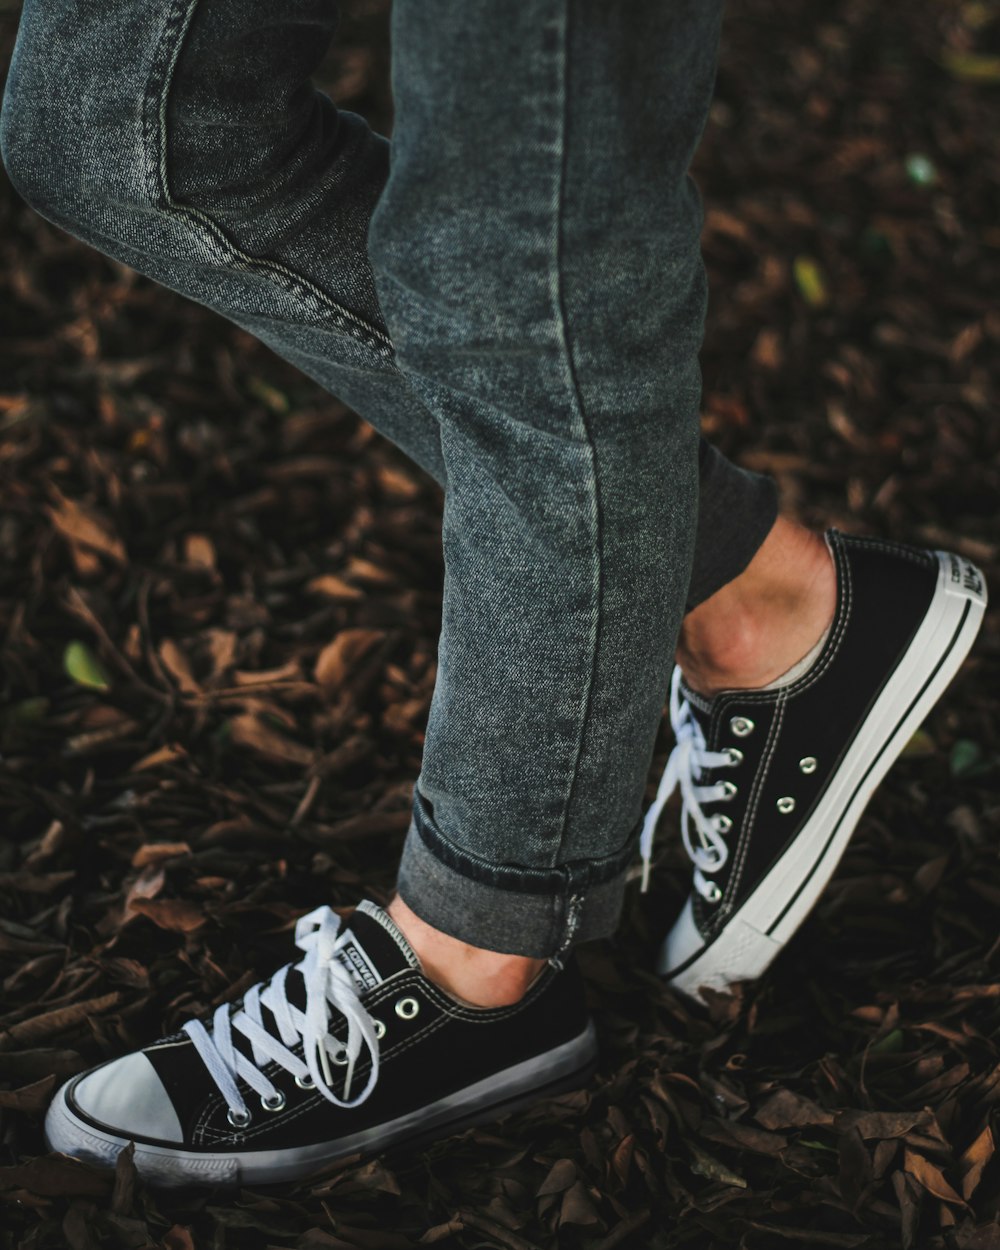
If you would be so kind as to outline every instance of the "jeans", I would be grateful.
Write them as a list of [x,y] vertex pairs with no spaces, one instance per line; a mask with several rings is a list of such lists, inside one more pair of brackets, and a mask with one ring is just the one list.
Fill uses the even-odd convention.
[[687,169],[705,122],[714,79],[721,1],[528,0],[507,6],[476,0],[394,0],[392,40],[396,118],[392,145],[313,86],[310,78],[335,33],[336,5],[326,0],[26,0],[0,116],[0,151],[13,185],[42,216],[90,245],[234,321],[350,405],[437,479],[443,488],[444,599],[436,682],[398,882],[403,899],[431,924],[481,947],[544,958],[615,930],[642,820],[642,802],[682,615],[746,568],[777,515],[773,483],[734,466],[698,438],[699,365],[707,286],[699,246],[702,206]]

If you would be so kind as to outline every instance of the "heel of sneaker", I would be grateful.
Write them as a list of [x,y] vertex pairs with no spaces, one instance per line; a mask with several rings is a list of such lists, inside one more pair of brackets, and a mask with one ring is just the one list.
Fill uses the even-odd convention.
[[941,566],[940,585],[946,594],[972,602],[983,611],[988,601],[988,591],[985,578],[980,568],[971,561],[955,553],[940,550],[935,553]]

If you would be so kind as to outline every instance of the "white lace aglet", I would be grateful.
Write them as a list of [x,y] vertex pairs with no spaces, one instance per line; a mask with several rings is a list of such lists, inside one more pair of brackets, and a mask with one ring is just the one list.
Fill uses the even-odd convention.
[[323,1073],[325,1082],[328,1088],[332,1087],[334,1080],[324,1039],[319,1042],[318,1048],[320,1059],[320,1063]]
[[346,1071],[343,1092],[343,1098],[346,1102],[349,1099],[356,1058],[352,1057],[349,1061]]
[[650,857],[643,855],[642,871],[640,889],[640,893],[647,892],[650,877],[651,863]]

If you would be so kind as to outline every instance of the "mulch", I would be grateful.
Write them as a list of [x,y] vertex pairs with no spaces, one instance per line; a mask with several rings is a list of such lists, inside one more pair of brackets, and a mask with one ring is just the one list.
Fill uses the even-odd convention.
[[[1000,621],[991,611],[972,657],[875,797],[833,882],[799,936],[761,983],[697,1009],[663,987],[649,970],[653,951],[683,899],[688,875],[680,847],[665,848],[649,895],[631,892],[619,935],[581,950],[603,1052],[592,1086],[423,1149],[340,1166],[304,1185],[169,1198],[141,1186],[126,1155],[113,1176],[44,1152],[39,1126],[54,1085],[87,1066],[137,1047],[242,990],[286,959],[295,918],[315,906],[389,898],[433,685],[441,604],[440,491],[374,430],[245,333],[78,243],[28,210],[4,181],[0,187],[0,943],[0,1245],[28,1250],[198,1250],[621,1247],[776,1250],[786,1246],[1000,1250],[1000,1165],[995,1150],[1000,1102],[1000,751],[997,734]],[[785,0],[732,0],[712,120],[697,159],[713,298],[705,348],[705,429],[725,451],[777,477],[786,509],[807,521],[959,550],[976,560],[1000,590],[1000,306],[999,11],[977,0],[917,0],[905,7],[841,0],[817,8]],[[389,126],[387,4],[354,0],[320,81],[341,102]],[[18,14],[0,4],[0,34],[8,56]],[[650,778],[650,797],[671,742],[664,726]]]

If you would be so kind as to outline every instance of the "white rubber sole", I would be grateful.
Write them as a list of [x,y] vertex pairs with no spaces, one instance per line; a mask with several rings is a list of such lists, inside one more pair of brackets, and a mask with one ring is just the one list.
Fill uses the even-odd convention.
[[877,699],[812,817],[808,820],[795,841],[709,945],[677,973],[672,972],[663,947],[658,970],[674,988],[696,999],[701,986],[723,991],[732,983],[758,978],[806,919],[835,871],[870,797],[955,675],[979,632],[987,600],[984,576],[971,562],[951,553],[938,551],[939,570],[936,591],[923,621],[899,663]]
[[[477,1123],[489,1122],[545,1097],[583,1086],[592,1075],[598,1052],[593,1023],[589,1021],[584,1033],[548,1053],[508,1068],[459,1092],[380,1125],[331,1142],[281,1150],[249,1151],[236,1148],[224,1152],[191,1151],[136,1142],[134,1160],[137,1171],[152,1185],[161,1187],[253,1185],[297,1180],[338,1160],[358,1153],[373,1155],[399,1144],[439,1139]],[[45,1117],[45,1138],[50,1149],[113,1168],[118,1155],[131,1139],[95,1127],[76,1116],[65,1101],[66,1084],[57,1093]]]

